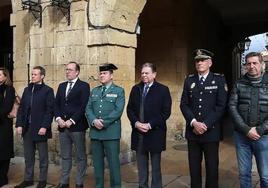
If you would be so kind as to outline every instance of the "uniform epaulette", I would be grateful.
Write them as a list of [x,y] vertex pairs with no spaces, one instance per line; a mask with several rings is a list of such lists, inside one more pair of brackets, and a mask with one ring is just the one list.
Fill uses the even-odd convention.
[[193,77],[194,75],[195,74],[192,74],[188,75],[188,77]]

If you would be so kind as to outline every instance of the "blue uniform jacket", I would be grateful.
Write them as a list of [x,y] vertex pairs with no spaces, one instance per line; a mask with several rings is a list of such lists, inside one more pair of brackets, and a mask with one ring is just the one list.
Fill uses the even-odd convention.
[[[180,107],[184,117],[186,121],[186,138],[190,140],[197,140],[203,142],[211,142],[220,140],[220,129],[219,121],[226,109],[227,95],[227,89],[226,82],[224,76],[214,73],[210,72],[207,77],[203,85],[199,84],[199,78],[197,74],[188,76],[185,80],[184,85],[183,92],[181,98],[181,102]],[[197,135],[193,132],[193,128],[190,124],[194,118],[198,121],[203,122],[207,125],[208,131],[201,135]]]

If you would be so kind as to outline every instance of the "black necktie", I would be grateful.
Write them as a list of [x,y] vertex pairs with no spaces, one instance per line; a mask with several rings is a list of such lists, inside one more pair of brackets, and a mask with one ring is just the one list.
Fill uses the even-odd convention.
[[203,85],[205,80],[205,79],[202,75],[199,81],[201,85]]
[[106,89],[106,88],[104,85],[102,88],[102,95],[103,97]]
[[69,86],[68,90],[66,94],[67,97],[71,91],[73,82],[69,81],[71,82],[68,82]]

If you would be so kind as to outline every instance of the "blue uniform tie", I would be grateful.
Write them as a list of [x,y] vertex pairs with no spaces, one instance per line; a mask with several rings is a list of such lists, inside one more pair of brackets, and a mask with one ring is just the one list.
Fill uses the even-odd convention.
[[205,79],[202,75],[199,81],[201,85],[203,85],[205,81]]

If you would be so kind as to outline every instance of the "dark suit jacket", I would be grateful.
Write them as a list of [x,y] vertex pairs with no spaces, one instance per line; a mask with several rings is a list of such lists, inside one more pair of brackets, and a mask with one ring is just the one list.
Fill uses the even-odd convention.
[[[224,76],[214,73],[210,72],[207,77],[203,85],[199,84],[199,78],[197,74],[193,75],[189,75],[185,80],[183,92],[181,98],[181,102],[180,107],[186,121],[186,138],[192,140],[197,140],[201,142],[208,142],[219,141],[221,136],[220,132],[221,128],[220,129],[219,121],[226,109],[227,95],[227,88]],[[198,121],[203,122],[207,125],[208,131],[201,135],[197,135],[193,132],[193,128],[190,124],[194,118]]]
[[[75,121],[75,125],[72,125],[69,129],[69,131],[74,132],[80,132],[85,131],[88,127],[87,120],[86,122],[85,115],[85,110],[88,100],[90,93],[90,89],[89,84],[85,82],[78,79],[74,85],[71,91],[68,96],[67,98],[66,95],[66,88],[68,83],[67,81],[60,84],[56,95],[55,110],[55,118],[60,117],[65,121],[71,119]],[[59,128],[58,127],[59,131],[64,131],[65,128]]]
[[[150,123],[152,129],[146,133],[142,133],[144,136],[143,143],[143,147],[145,151],[156,152],[160,152],[166,149],[166,132],[167,128],[166,125],[166,121],[169,117],[171,113],[171,105],[172,101],[168,87],[165,86],[155,81],[149,90],[146,96],[144,104],[144,117],[145,123]],[[144,84],[141,82],[133,87],[130,94],[128,103],[127,108],[127,114],[131,124],[132,128],[131,143],[131,147],[133,150],[137,150],[139,133],[135,127],[135,123],[139,121],[140,108],[141,100]]]
[[8,86],[4,84],[1,84],[0,87],[0,153],[1,153],[0,157],[0,161],[3,160],[7,160],[13,157],[14,157],[13,130],[13,119],[8,118],[8,115],[11,110],[14,103],[15,97],[15,90],[13,86]]
[[[17,116],[16,127],[23,127],[23,135],[26,131],[30,131],[33,141],[46,141],[47,139],[52,137],[51,124],[53,119],[54,95],[53,89],[48,86],[44,84],[39,84],[35,85],[31,83],[28,87],[25,88],[22,97],[20,105]],[[38,135],[40,128],[47,128],[46,135]],[[34,85],[34,90],[32,89]]]

